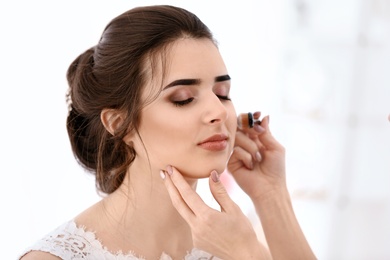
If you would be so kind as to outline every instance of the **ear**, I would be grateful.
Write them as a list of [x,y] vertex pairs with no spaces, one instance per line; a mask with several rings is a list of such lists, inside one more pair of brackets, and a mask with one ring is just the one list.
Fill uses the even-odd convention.
[[101,121],[108,132],[109,132],[113,135],[114,135],[117,129],[121,126],[124,121],[123,115],[118,110],[112,109],[103,109],[100,116],[101,117]]

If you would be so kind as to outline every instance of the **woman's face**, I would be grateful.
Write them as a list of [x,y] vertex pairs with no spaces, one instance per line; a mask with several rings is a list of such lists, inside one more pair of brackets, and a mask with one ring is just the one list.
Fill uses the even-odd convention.
[[136,160],[141,160],[149,166],[149,161],[154,172],[166,168],[167,164],[176,167],[186,178],[199,178],[208,177],[213,169],[221,173],[224,169],[233,148],[237,124],[236,113],[230,97],[230,78],[222,58],[217,48],[212,41],[205,39],[195,39],[187,38],[175,41],[170,47],[166,57],[165,74],[162,78],[162,68],[157,66],[154,76],[146,86],[143,93],[143,102],[160,91],[159,96],[144,108],[141,113],[141,121],[139,129],[139,134],[142,140],[136,139],[134,143],[137,154]]

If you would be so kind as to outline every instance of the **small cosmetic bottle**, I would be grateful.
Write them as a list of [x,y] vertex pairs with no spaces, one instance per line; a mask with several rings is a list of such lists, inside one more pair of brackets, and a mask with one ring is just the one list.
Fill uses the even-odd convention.
[[250,111],[249,113],[242,113],[238,115],[237,120],[237,125],[239,129],[243,129],[254,128],[252,127],[256,124],[261,124],[261,120],[259,119],[254,119],[253,115]]

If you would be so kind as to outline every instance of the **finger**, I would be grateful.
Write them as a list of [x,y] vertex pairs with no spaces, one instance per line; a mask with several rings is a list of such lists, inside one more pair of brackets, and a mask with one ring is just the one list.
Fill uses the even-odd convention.
[[252,170],[254,165],[253,161],[252,156],[250,153],[239,146],[235,146],[237,147],[234,147],[232,155],[231,154],[231,159],[235,158],[237,161],[241,162],[242,165],[239,165],[239,167],[243,165],[244,166],[249,169]]
[[278,150],[283,149],[283,146],[273,137],[269,127],[269,116],[265,116],[262,121],[261,126],[267,130],[264,133],[258,137],[261,142],[266,148],[266,149],[273,150]]
[[193,214],[198,215],[205,211],[211,209],[204,202],[201,198],[191,187],[183,177],[177,169],[171,166],[168,166],[167,169],[168,174],[174,186],[175,186],[181,197],[189,208],[190,209],[192,210]]
[[235,145],[236,146],[240,147],[245,150],[249,152],[252,156],[254,161],[260,162],[262,158],[261,155],[260,151],[259,153],[260,147],[260,143],[256,143],[256,140],[258,140],[257,135],[256,138],[251,138],[253,137],[248,136],[241,132],[237,132],[236,134]]
[[254,120],[255,118],[256,120],[260,118],[261,114],[261,112],[259,111],[257,111],[253,113]]
[[209,178],[209,184],[212,195],[221,207],[221,211],[224,212],[232,212],[236,210],[237,206],[233,200],[231,199],[221,181],[220,180],[219,175],[214,169],[211,174]]
[[164,171],[160,170],[160,174],[163,179],[165,186],[166,187],[171,200],[173,205],[179,213],[187,222],[187,223],[191,224],[195,217],[194,213],[193,212],[185,202],[183,198],[181,197],[180,193],[172,181],[169,174],[168,174]]

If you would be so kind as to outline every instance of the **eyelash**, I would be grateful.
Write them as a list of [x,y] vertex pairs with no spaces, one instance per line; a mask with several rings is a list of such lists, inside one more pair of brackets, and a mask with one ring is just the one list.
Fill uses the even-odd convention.
[[186,105],[190,103],[194,100],[194,98],[190,98],[185,100],[179,101],[173,101],[174,105],[178,107],[181,107]]
[[[173,101],[174,105],[178,107],[181,107],[186,105],[190,103],[194,100],[194,98],[190,98],[185,100],[179,101]],[[231,99],[227,96],[215,95],[221,100],[230,101]]]
[[224,100],[230,101],[231,99],[227,96],[216,95],[219,99]]

